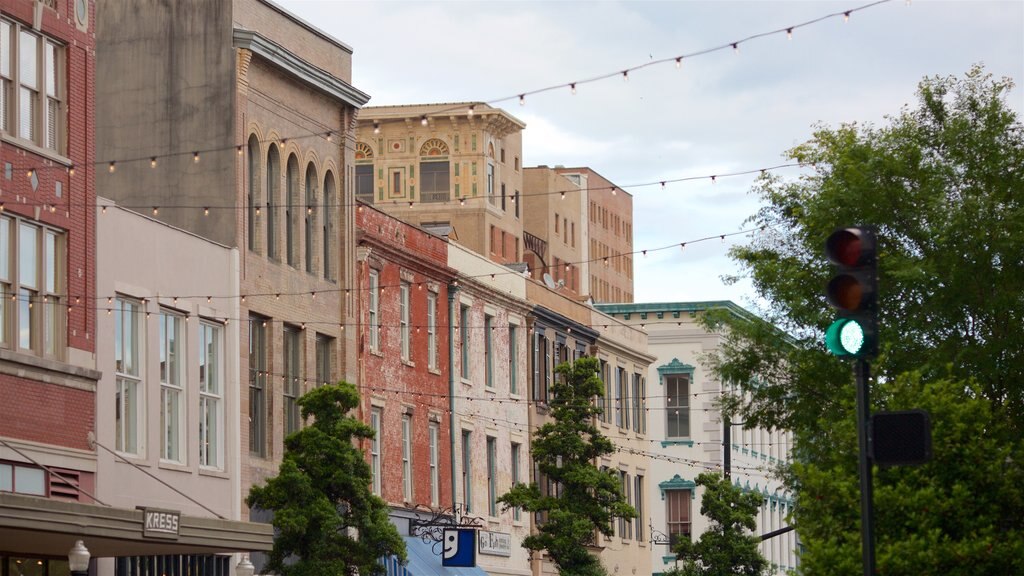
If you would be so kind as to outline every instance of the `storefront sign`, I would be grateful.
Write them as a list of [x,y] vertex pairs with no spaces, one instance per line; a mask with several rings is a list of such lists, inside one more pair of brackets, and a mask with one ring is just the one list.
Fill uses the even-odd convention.
[[476,567],[476,548],[474,545],[475,529],[444,529],[442,547],[442,566],[451,567]]
[[484,554],[509,557],[511,556],[511,535],[507,533],[485,531],[481,530],[478,537],[479,545],[479,553]]
[[180,512],[174,511],[151,508],[142,508],[144,521],[143,532],[144,537],[177,539],[179,534],[180,516]]

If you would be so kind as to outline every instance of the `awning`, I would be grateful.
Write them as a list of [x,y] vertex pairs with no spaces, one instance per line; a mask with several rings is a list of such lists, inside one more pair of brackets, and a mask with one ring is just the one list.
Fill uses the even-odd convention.
[[434,553],[432,543],[425,543],[420,537],[404,536],[403,538],[406,544],[408,564],[403,566],[392,557],[385,561],[388,576],[488,576],[487,572],[478,567],[445,567],[441,565],[441,556]]
[[0,493],[0,543],[5,551],[36,555],[65,556],[76,540],[83,540],[93,557],[227,553],[245,551],[269,551],[273,544],[273,527],[267,524],[181,515],[178,533],[174,538],[153,538],[143,536],[143,510],[132,510],[7,493]]

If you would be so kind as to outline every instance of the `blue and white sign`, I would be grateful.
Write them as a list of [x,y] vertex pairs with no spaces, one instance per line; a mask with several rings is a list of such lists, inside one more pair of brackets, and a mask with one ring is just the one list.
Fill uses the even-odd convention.
[[476,531],[472,529],[444,529],[442,545],[442,566],[453,567],[476,567]]

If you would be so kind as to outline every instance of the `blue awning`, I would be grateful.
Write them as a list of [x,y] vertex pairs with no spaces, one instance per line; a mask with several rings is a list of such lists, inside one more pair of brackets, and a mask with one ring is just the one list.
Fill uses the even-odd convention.
[[484,570],[478,567],[446,567],[441,565],[441,555],[435,554],[430,543],[425,543],[420,537],[404,536],[407,552],[407,565],[402,566],[393,556],[384,560],[388,576],[489,576]]

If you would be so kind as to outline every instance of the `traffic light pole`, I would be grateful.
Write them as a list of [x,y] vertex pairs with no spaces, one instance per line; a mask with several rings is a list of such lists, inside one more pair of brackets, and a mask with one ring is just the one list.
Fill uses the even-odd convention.
[[874,521],[872,464],[869,454],[869,429],[870,415],[869,392],[870,366],[866,360],[858,358],[855,364],[857,402],[857,421],[859,448],[859,466],[861,497],[861,528],[863,572],[863,576],[875,576]]

